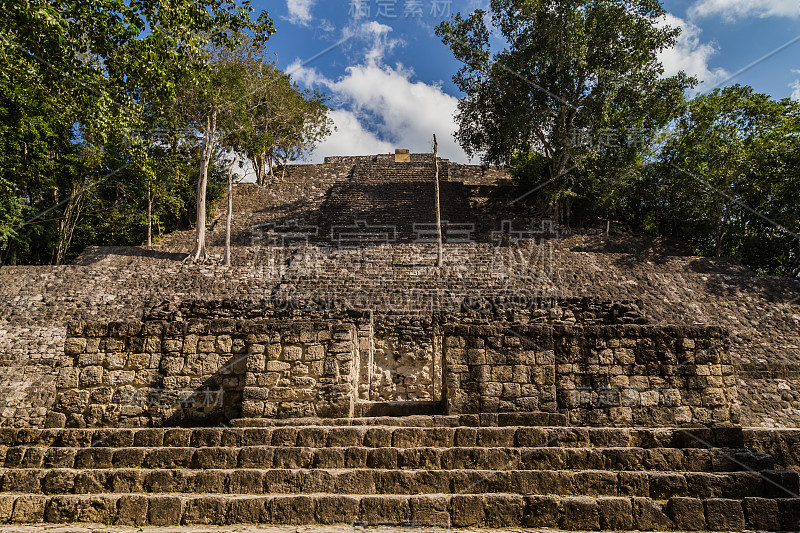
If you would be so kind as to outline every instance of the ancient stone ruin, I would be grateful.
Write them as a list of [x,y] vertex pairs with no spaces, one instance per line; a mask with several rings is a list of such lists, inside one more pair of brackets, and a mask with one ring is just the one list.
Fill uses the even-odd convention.
[[[800,403],[800,285],[795,279],[759,277],[733,260],[691,257],[670,243],[625,233],[624,229],[573,232],[519,206],[509,177],[500,170],[439,161],[445,265],[438,269],[432,155],[399,154],[328,158],[323,165],[295,165],[266,188],[246,183],[235,187],[232,267],[183,263],[193,232],[176,232],[150,248],[89,248],[70,266],[0,268],[0,397],[1,523],[88,522],[125,525],[232,524],[339,524],[469,528],[543,527],[567,530],[742,530],[797,531],[800,517]],[[222,209],[209,226],[210,253],[221,255],[225,229]]]

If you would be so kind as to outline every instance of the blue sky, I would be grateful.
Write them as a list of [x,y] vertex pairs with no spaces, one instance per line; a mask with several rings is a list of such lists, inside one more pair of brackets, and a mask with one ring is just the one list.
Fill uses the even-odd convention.
[[[356,17],[356,2],[311,0],[252,0],[256,11],[268,10],[278,30],[268,44],[281,68],[290,72],[301,85],[320,88],[331,96],[331,114],[338,130],[313,153],[313,162],[320,162],[325,155],[353,155],[392,152],[394,148],[409,148],[415,152],[431,150],[431,133],[438,133],[441,156],[467,163],[466,156],[451,136],[456,127],[452,117],[459,94],[450,79],[460,65],[432,31],[435,25],[456,12],[466,13],[488,5],[488,0],[362,0],[360,17]],[[661,56],[668,75],[681,69],[705,81],[700,89],[742,82],[776,98],[793,97],[800,100],[800,40],[773,54],[775,50],[800,36],[800,0],[669,0],[662,2],[669,14],[665,23],[682,26],[684,32],[678,45]],[[747,70],[732,78],[739,70],[750,66]],[[772,52],[772,56],[751,65]]]

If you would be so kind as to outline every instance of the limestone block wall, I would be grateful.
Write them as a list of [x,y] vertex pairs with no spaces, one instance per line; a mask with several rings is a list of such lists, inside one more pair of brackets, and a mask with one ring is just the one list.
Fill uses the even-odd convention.
[[593,327],[557,327],[554,331],[556,362],[556,384],[559,409],[569,413],[570,422],[579,425],[629,425],[676,426],[736,424],[740,423],[735,371],[732,364],[727,336],[719,327],[645,326]]
[[[504,169],[494,166],[485,167],[480,165],[468,165],[455,163],[443,158],[439,158],[442,171],[446,171],[450,180],[460,181],[471,184],[482,185],[480,184],[491,185],[501,181],[507,181],[511,179],[510,174]],[[395,164],[395,153],[365,156],[330,156],[325,158],[324,165],[291,165],[289,169],[308,167],[309,171],[320,172],[320,168],[326,170],[332,167],[351,167],[358,164],[378,163],[383,164]],[[425,163],[432,162],[433,158],[432,154],[420,153],[411,153],[410,158],[410,163]]]
[[73,427],[207,425],[238,417],[352,416],[357,377],[356,327],[352,324],[336,324],[332,322],[301,322],[215,319],[174,322],[159,321],[104,323],[71,322],[64,346],[65,360],[60,367],[53,387],[55,400],[46,414],[46,425]]
[[444,345],[446,404],[449,413],[467,413],[540,410],[565,413],[571,424],[597,426],[666,426],[723,425],[739,423],[736,377],[725,332],[717,327],[694,327],[625,325],[621,326],[531,326],[509,328],[490,326],[445,326]]
[[[325,157],[324,162],[327,165],[340,164],[347,164],[351,165],[372,163],[395,164],[395,153],[381,154],[365,156],[331,156]],[[433,158],[433,154],[427,153],[410,153],[409,158],[411,163],[419,163],[432,162]],[[438,158],[442,163],[449,163],[448,159]]]
[[547,326],[525,328],[524,335],[514,336],[508,329],[491,326],[446,325],[444,329],[445,396],[448,413],[452,414],[485,412],[546,411],[555,412],[556,408],[554,361],[552,328]]
[[57,368],[65,363],[63,345],[66,334],[66,327],[37,324],[33,321],[16,324],[0,320],[0,426],[11,427],[20,427],[41,426],[44,422],[48,409],[55,399],[55,382],[57,378]]
[[483,167],[479,165],[465,165],[450,162],[449,167],[449,176],[451,180],[460,181],[472,185],[492,185],[503,182],[509,182],[511,177],[507,170],[493,166],[489,167]]
[[247,338],[248,344],[247,368],[242,407],[242,416],[247,418],[258,417],[280,418],[303,417],[351,417],[353,413],[358,377],[358,327],[353,323],[315,322],[311,323],[295,323],[285,330],[273,325],[253,333]]
[[179,425],[184,423],[207,424],[238,416],[242,400],[247,349],[242,329],[232,320],[181,322],[70,322],[64,348],[67,361],[59,368],[55,386],[55,401],[47,416],[46,425],[76,427],[128,426],[137,427]]
[[737,386],[739,393],[739,400],[742,406],[742,425],[757,427],[800,427],[800,414],[797,409],[800,404],[800,364],[794,363],[768,362],[763,360],[755,363],[736,364]]

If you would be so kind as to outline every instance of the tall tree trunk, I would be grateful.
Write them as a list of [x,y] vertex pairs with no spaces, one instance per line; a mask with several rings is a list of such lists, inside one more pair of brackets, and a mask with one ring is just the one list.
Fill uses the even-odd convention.
[[256,173],[256,184],[262,187],[266,185],[266,157],[264,152],[262,152],[253,159],[254,168]]
[[233,204],[233,193],[232,182],[233,169],[238,159],[236,155],[228,167],[227,194],[227,207],[226,222],[225,245],[224,259],[222,264],[226,266],[230,266],[230,254],[231,227]]
[[147,211],[147,246],[152,246],[152,186],[148,181],[147,192],[147,198],[148,202]]
[[61,265],[65,255],[70,245],[77,222],[79,218],[82,206],[83,192],[79,185],[74,185],[71,195],[67,202],[63,217],[59,223],[59,240],[55,251],[54,264]]
[[717,202],[716,216],[715,227],[715,240],[714,253],[715,257],[720,257],[722,253],[723,224],[723,202],[721,198]]
[[436,205],[437,241],[437,267],[441,268],[443,264],[443,243],[441,219],[440,202],[439,174],[438,155],[438,145],[435,133],[433,136],[434,146],[435,187]]
[[190,256],[193,261],[207,260],[208,256],[205,239],[206,229],[206,196],[208,173],[208,169],[213,148],[213,139],[216,127],[216,111],[211,113],[207,118],[207,123],[201,159],[201,171],[197,189],[197,220],[195,249]]

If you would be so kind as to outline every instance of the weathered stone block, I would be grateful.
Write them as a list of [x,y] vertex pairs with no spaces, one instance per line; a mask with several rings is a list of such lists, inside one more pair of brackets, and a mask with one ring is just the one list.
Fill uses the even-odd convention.
[[359,522],[361,518],[360,505],[360,501],[359,497],[339,495],[320,495],[315,497],[315,516],[318,523],[323,524],[350,524]]
[[11,523],[23,524],[40,523],[44,520],[44,515],[47,498],[45,496],[33,495],[23,495],[16,498],[11,519]]
[[227,522],[231,524],[238,523],[242,523],[261,524],[270,522],[271,518],[271,498],[262,496],[243,496],[231,499],[229,507],[229,516]]
[[741,502],[737,500],[714,498],[705,500],[706,524],[708,529],[714,531],[740,531],[744,529],[745,525],[745,518]]
[[64,353],[67,355],[77,355],[82,353],[85,351],[87,344],[87,339],[80,337],[70,337],[65,340],[64,347]]
[[776,531],[780,529],[781,525],[779,519],[779,509],[778,502],[772,499],[760,498],[744,498],[742,504],[745,517],[746,527],[756,530],[771,531]]
[[217,353],[226,354],[232,352],[232,347],[233,341],[230,335],[220,335],[215,338],[214,345],[215,350]]
[[782,498],[777,500],[779,511],[777,515],[780,521],[782,531],[797,531],[800,527],[800,498]]
[[79,390],[71,389],[63,392],[59,397],[57,403],[57,408],[64,413],[81,413],[85,411],[89,404],[90,390]]
[[604,530],[630,530],[633,526],[633,510],[630,498],[614,497],[601,497],[597,499],[597,503],[600,521],[600,528]]
[[657,500],[667,500],[675,496],[687,496],[688,492],[687,483],[684,475],[679,473],[674,473],[652,472],[649,476],[650,497]]
[[682,530],[691,531],[706,530],[706,525],[705,514],[703,502],[700,499],[687,497],[673,497],[667,502],[666,513],[674,522],[676,527]]
[[561,499],[561,528],[569,530],[598,530],[600,527],[600,514],[596,499],[585,497],[565,497]]
[[101,385],[103,382],[104,369],[100,366],[88,366],[81,370],[79,378],[79,387],[89,387]]
[[274,360],[270,360],[266,362],[266,372],[280,372],[289,371],[291,368],[291,364],[281,361]]
[[484,497],[484,502],[485,522],[487,527],[495,528],[508,527],[519,527],[523,522],[523,517],[525,509],[525,503],[523,497],[515,494],[486,494]]
[[148,497],[141,495],[125,495],[120,496],[118,506],[118,524],[125,526],[141,526],[147,523],[148,511]]
[[148,515],[148,520],[149,524],[157,526],[175,526],[180,524],[186,502],[184,497],[172,496],[153,496],[149,498]]
[[277,524],[304,524],[308,522],[309,518],[314,516],[314,499],[309,496],[291,495],[293,496],[276,496],[272,501],[271,513],[273,522]]
[[204,495],[202,496],[197,496],[187,499],[185,508],[182,519],[182,524],[225,524],[228,511],[228,501],[224,497]]
[[648,498],[635,497],[632,499],[633,507],[634,524],[637,529],[644,530],[657,530],[655,531],[675,529],[674,522],[663,512],[664,510],[660,504]]
[[448,529],[451,523],[449,511],[450,497],[445,495],[439,496],[425,495],[425,496],[410,497],[411,519],[412,524],[416,527],[420,527],[441,528]]
[[285,346],[283,349],[283,355],[282,359],[286,361],[293,362],[300,361],[302,358],[302,347],[298,346]]
[[553,496],[543,496],[535,495],[535,496],[525,496],[526,507],[523,526],[530,527],[555,528],[558,527],[560,514],[559,509],[559,502],[557,498]]
[[369,525],[392,524],[404,524],[410,521],[411,516],[411,512],[408,500],[404,498],[400,497],[385,495],[378,496],[363,496],[361,499],[361,512],[362,522]]
[[481,526],[485,523],[484,504],[484,495],[454,494],[451,500],[451,515],[453,527],[468,527]]

